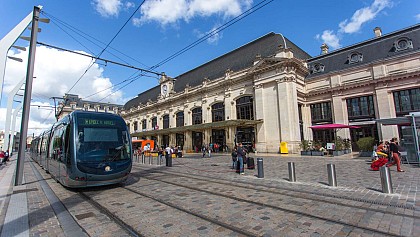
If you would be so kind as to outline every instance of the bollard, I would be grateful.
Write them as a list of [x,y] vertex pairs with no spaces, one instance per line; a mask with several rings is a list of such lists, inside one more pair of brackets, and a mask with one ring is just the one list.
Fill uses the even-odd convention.
[[384,166],[383,165],[380,169],[380,175],[381,179],[382,191],[383,193],[392,194],[393,192],[392,182],[391,177],[390,169],[388,167]]
[[261,158],[257,158],[258,175],[257,177],[260,178],[264,178],[263,162],[263,159]]
[[330,186],[336,187],[337,185],[336,173],[335,168],[335,164],[327,164],[328,179],[329,185]]
[[289,179],[290,182],[296,182],[295,167],[295,163],[293,162],[288,162]]
[[145,157],[143,153],[142,156],[142,162],[140,163],[145,164]]
[[170,154],[168,160],[168,167],[172,167],[172,154]]
[[153,162],[152,157],[153,156],[149,155],[149,165],[153,165]]
[[157,160],[157,165],[160,166],[161,164],[161,157],[162,156],[158,155]]

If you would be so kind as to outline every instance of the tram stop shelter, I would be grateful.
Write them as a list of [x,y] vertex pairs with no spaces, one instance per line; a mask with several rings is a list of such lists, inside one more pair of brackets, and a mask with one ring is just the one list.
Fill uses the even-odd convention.
[[377,119],[376,122],[384,126],[397,125],[401,127],[402,137],[400,145],[407,150],[407,154],[406,161],[409,163],[416,163],[420,165],[420,150],[419,146],[420,146],[419,142],[420,138],[420,112],[414,112],[402,117],[391,118],[385,119]]

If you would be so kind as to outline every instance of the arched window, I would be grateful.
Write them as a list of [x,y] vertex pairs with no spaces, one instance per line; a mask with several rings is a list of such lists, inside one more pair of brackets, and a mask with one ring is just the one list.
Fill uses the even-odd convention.
[[143,130],[146,129],[147,125],[146,123],[146,119],[143,119],[142,122],[142,128]]
[[223,121],[225,120],[225,118],[224,103],[222,102],[220,103],[219,103],[212,105],[212,122]]
[[136,120],[133,124],[134,128],[134,131],[137,131],[138,129],[138,123]]
[[192,122],[193,126],[195,124],[201,124],[202,122],[202,108],[200,107],[198,108],[196,108],[192,110]]
[[184,113],[185,112],[181,111],[177,113],[176,114],[176,127],[180,127],[184,126]]
[[157,129],[157,117],[153,117],[152,120],[152,127],[153,129]]
[[250,120],[254,120],[253,103],[253,97],[251,96],[245,96],[236,100],[237,119],[243,119]]
[[163,118],[163,129],[169,128],[169,115],[164,115]]

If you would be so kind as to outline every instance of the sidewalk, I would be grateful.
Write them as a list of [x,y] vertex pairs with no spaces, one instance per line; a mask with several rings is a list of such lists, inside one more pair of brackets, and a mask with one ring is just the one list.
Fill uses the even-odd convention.
[[36,236],[87,236],[65,208],[43,178],[34,170],[32,162],[26,157],[24,168],[23,185],[14,186],[14,180],[17,161],[17,157],[13,156],[7,164],[0,167],[0,206],[1,210],[0,221],[0,236],[17,236],[21,237]]

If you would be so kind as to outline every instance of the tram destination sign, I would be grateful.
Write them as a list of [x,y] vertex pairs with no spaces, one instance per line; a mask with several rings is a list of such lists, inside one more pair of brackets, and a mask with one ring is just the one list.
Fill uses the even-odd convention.
[[81,121],[81,125],[98,126],[115,126],[116,122],[114,120],[96,119],[82,119]]

